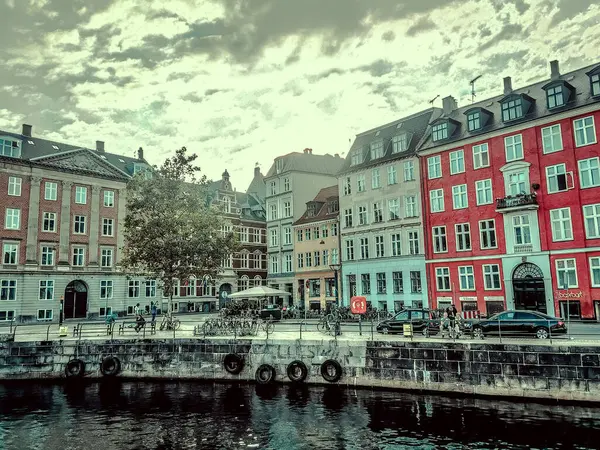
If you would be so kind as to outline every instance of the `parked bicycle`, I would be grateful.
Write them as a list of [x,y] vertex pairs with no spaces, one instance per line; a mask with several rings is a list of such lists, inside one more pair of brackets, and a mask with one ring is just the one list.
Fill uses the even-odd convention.
[[173,316],[168,315],[164,315],[161,323],[159,328],[161,331],[166,330],[168,331],[173,330],[177,330],[180,328],[181,324],[180,320],[172,317]]

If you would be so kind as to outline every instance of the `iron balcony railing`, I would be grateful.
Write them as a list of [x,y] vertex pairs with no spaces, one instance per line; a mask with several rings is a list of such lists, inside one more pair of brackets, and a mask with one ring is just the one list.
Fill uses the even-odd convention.
[[497,209],[515,208],[516,207],[532,205],[538,205],[536,193],[531,194],[525,194],[514,196],[509,196],[504,198],[500,198],[496,200],[497,204]]

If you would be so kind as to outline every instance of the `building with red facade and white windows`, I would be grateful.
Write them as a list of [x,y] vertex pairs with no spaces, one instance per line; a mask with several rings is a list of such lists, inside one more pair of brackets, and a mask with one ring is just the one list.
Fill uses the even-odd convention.
[[444,307],[454,302],[460,311],[477,310],[487,315],[502,309],[529,309],[565,316],[600,319],[600,150],[598,127],[600,123],[600,64],[560,75],[558,61],[551,61],[549,79],[521,88],[513,89],[510,77],[504,78],[504,94],[459,108],[452,97],[443,98],[443,111],[432,119],[428,133],[419,147],[423,180],[428,284],[432,307]]

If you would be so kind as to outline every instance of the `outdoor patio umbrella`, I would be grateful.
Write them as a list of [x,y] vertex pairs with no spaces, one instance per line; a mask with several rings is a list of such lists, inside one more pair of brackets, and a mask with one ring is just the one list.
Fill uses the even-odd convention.
[[264,286],[255,286],[255,287],[234,293],[229,295],[228,298],[232,299],[245,298],[263,298],[273,296],[288,296],[292,295],[289,292]]

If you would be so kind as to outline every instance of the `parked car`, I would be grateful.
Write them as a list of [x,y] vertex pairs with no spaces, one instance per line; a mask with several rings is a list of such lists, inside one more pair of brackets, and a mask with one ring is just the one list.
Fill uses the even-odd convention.
[[563,335],[567,333],[567,329],[564,319],[553,317],[543,313],[535,311],[517,310],[505,311],[494,315],[486,319],[472,320],[465,321],[464,326],[465,330],[473,335],[473,337],[483,337],[488,335],[515,336],[534,336],[540,339],[546,339],[551,336],[558,335]]
[[266,305],[260,312],[260,318],[266,320],[280,321],[282,318],[282,312],[281,308],[277,305],[272,304],[270,305]]
[[376,328],[377,331],[384,334],[403,333],[405,324],[412,324],[414,333],[420,333],[424,335],[435,334],[439,331],[440,320],[434,312],[427,309],[410,308],[401,310],[391,318],[381,321]]

